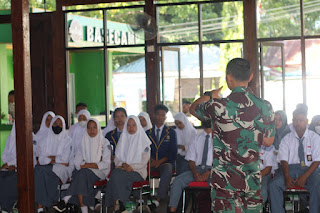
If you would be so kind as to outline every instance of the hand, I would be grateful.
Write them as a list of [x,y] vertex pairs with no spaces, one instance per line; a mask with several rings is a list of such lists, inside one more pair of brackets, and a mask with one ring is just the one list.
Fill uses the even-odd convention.
[[125,163],[123,163],[122,166],[126,172],[133,172],[134,171],[132,167],[129,165]]
[[212,98],[220,98],[219,95],[219,94],[221,91],[223,87],[222,85],[220,88],[216,89],[211,91],[212,95]]
[[178,148],[181,149],[183,150],[181,151],[185,151],[185,146],[181,145],[178,145]]
[[289,176],[285,176],[285,180],[286,188],[291,188],[295,186],[295,183],[293,179],[288,175]]
[[194,178],[196,182],[201,182],[201,176],[199,172],[198,171],[194,173]]
[[152,158],[150,160],[150,165],[151,167],[155,167],[155,165],[156,161]]
[[300,176],[294,181],[296,186],[303,187],[305,186],[307,179],[307,178],[304,174]]
[[202,182],[206,182],[207,181],[209,177],[211,172],[210,171],[206,171],[208,172],[203,173],[200,177],[202,181]]
[[161,162],[159,161],[155,161],[155,163],[154,167],[157,168],[161,166]]
[[6,163],[2,165],[0,169],[2,170],[3,169],[7,169],[8,168],[8,164]]
[[12,165],[8,167],[8,171],[15,171],[16,167],[13,165]]
[[50,157],[47,157],[51,159],[50,164],[55,164],[56,163],[55,160],[55,156],[48,156]]
[[85,164],[81,165],[80,164],[80,168],[88,168],[88,166],[86,162]]

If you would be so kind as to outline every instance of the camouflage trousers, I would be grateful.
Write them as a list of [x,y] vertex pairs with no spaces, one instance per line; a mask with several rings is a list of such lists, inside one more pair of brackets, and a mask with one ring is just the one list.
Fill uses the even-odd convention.
[[262,202],[261,190],[255,191],[246,192],[238,191],[230,191],[223,189],[221,189],[211,188],[211,194],[212,204],[211,208],[213,212],[220,213],[243,213],[241,212],[250,213],[257,213],[262,212],[263,200]]

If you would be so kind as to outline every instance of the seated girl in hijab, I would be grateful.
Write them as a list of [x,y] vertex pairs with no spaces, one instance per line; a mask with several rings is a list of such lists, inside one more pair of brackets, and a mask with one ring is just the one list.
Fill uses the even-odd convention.
[[109,183],[108,182],[106,193],[106,203],[108,207],[114,206],[114,210],[124,210],[124,205],[128,202],[132,187],[133,182],[145,180],[147,176],[147,165],[150,158],[150,145],[151,143],[140,123],[139,119],[135,116],[129,116],[126,121],[123,132],[119,140],[115,154],[115,164],[116,168],[112,171]]
[[144,130],[145,131],[146,131],[152,128],[152,125],[149,114],[145,112],[141,112],[138,116],[139,119],[142,126]]
[[183,173],[184,172],[189,170],[189,167],[188,162],[185,158],[186,153],[188,150],[189,145],[193,138],[194,137],[196,136],[197,132],[196,130],[189,121],[187,117],[184,113],[179,112],[174,116],[175,122],[175,124],[177,128],[175,129],[177,136],[178,152],[176,162],[176,174],[178,175]]
[[76,204],[80,204],[82,212],[88,212],[88,206],[93,208],[95,201],[95,194],[99,191],[93,188],[93,184],[97,181],[106,179],[110,171],[111,165],[111,149],[109,141],[103,137],[101,128],[99,123],[96,119],[90,118],[87,123],[85,132],[82,138],[80,146],[74,160],[74,164],[76,169],[73,173],[72,178],[71,184],[66,193],[67,196],[63,198],[64,201]]
[[74,158],[81,144],[81,141],[86,131],[86,126],[87,122],[90,118],[91,115],[89,111],[85,109],[84,109],[82,110],[81,110],[77,113],[78,123],[74,124],[71,129],[70,127],[69,133],[68,133],[72,140],[72,150],[69,161],[68,172],[70,178],[71,178],[73,170],[74,170]]
[[[39,131],[36,133],[37,141],[41,141],[48,136],[49,128],[51,121],[55,115],[52,111],[47,111],[43,116],[40,127]],[[36,157],[39,157],[39,154],[40,150],[37,150],[35,151]]]
[[[14,205],[18,198],[17,187],[17,175],[16,168],[17,170],[16,147],[16,136],[15,123],[14,121],[11,132],[8,137],[6,141],[6,145],[4,150],[2,154],[2,158],[1,159],[3,163],[2,167],[0,169],[0,210],[11,212]],[[35,150],[37,150],[36,136],[32,132],[33,138],[33,151],[34,167],[36,163],[35,154]]]
[[68,179],[68,162],[70,157],[71,149],[71,139],[68,135],[65,129],[65,121],[63,117],[59,116],[55,116],[50,123],[48,135],[46,138],[42,138],[39,142],[40,150],[39,161],[39,165],[35,167],[34,175],[35,179],[35,199],[38,204],[38,212],[43,212],[43,206],[49,207],[52,205],[53,201],[57,201],[59,196],[58,191],[59,179],[62,183],[66,183]]
[[320,135],[320,115],[315,115],[312,119],[311,123],[309,127],[309,130],[311,130],[315,132],[319,135]]

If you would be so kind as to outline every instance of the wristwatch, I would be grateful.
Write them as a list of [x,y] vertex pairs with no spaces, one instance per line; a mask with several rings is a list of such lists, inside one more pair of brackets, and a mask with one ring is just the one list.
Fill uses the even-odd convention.
[[203,95],[205,96],[209,96],[210,98],[211,99],[212,99],[212,95],[211,91],[206,91],[206,93],[205,91]]

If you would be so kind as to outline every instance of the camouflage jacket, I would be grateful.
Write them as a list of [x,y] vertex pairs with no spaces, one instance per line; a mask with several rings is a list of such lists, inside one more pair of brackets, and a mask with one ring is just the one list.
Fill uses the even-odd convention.
[[239,191],[248,192],[252,190],[259,190],[261,179],[259,164],[259,150],[262,143],[263,137],[273,137],[275,134],[274,113],[270,103],[255,96],[252,92],[250,88],[240,87],[236,87],[227,98],[216,99],[212,99],[199,105],[196,109],[196,114],[202,119],[211,119],[213,130],[213,163],[211,185],[215,188],[219,188],[231,191]]

